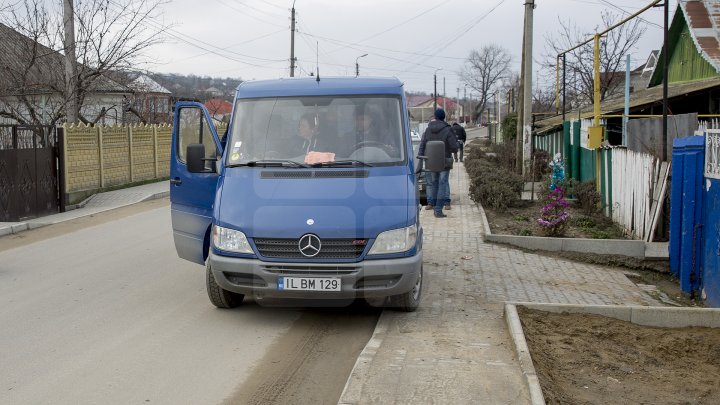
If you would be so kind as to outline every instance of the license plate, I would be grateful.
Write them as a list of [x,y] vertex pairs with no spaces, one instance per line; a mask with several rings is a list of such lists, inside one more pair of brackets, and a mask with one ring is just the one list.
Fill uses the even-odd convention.
[[340,278],[334,277],[319,278],[315,277],[278,277],[278,290],[285,290],[316,291],[341,291],[341,282]]

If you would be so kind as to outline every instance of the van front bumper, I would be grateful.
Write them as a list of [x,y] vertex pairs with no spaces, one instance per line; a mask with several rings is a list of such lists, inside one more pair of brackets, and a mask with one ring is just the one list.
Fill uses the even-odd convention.
[[[321,298],[334,299],[383,297],[402,294],[412,290],[418,280],[422,267],[422,249],[415,256],[389,259],[367,260],[355,263],[291,263],[268,262],[252,259],[222,256],[211,253],[208,259],[212,273],[218,285],[226,290],[260,298]],[[278,289],[278,277],[338,277],[341,281],[341,291],[312,291],[282,290]]]

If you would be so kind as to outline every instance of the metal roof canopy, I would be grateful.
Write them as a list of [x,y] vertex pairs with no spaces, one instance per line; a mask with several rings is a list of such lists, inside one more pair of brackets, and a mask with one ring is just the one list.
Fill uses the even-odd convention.
[[[720,77],[692,82],[668,84],[668,98],[674,98],[697,92],[720,87]],[[633,92],[633,97],[630,103],[630,108],[635,108],[656,103],[662,101],[662,85]],[[558,127],[562,126],[562,116],[559,115],[536,122],[539,127],[535,134],[543,134],[549,132]],[[602,103],[602,115],[607,115],[623,110],[624,102],[623,98],[608,99]],[[566,113],[570,118],[577,118],[579,113],[580,118],[589,118],[593,117],[593,110],[581,111],[576,110]]]

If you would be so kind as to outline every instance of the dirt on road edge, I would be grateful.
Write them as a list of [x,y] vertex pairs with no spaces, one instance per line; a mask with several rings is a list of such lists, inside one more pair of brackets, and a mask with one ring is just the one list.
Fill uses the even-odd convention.
[[306,310],[286,334],[269,347],[265,355],[256,365],[245,382],[228,398],[223,403],[232,404],[337,404],[347,379],[350,374],[359,354],[371,337],[380,314],[379,310],[358,304],[347,308]]
[[168,197],[165,198],[155,199],[126,206],[70,220],[63,222],[0,237],[0,252],[5,251],[37,242],[61,236],[83,229],[88,228],[141,213],[149,210],[168,206],[170,202]]

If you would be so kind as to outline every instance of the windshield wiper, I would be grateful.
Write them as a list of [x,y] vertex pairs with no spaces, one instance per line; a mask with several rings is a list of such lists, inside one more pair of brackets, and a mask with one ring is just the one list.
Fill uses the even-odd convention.
[[238,167],[242,166],[253,167],[296,167],[309,168],[310,166],[306,164],[290,160],[271,160],[264,160],[250,161],[245,163],[231,164],[226,167]]
[[310,166],[315,167],[325,167],[346,166],[355,166],[368,167],[372,167],[373,165],[362,161],[356,160],[339,160],[337,161],[332,161],[315,163]]

